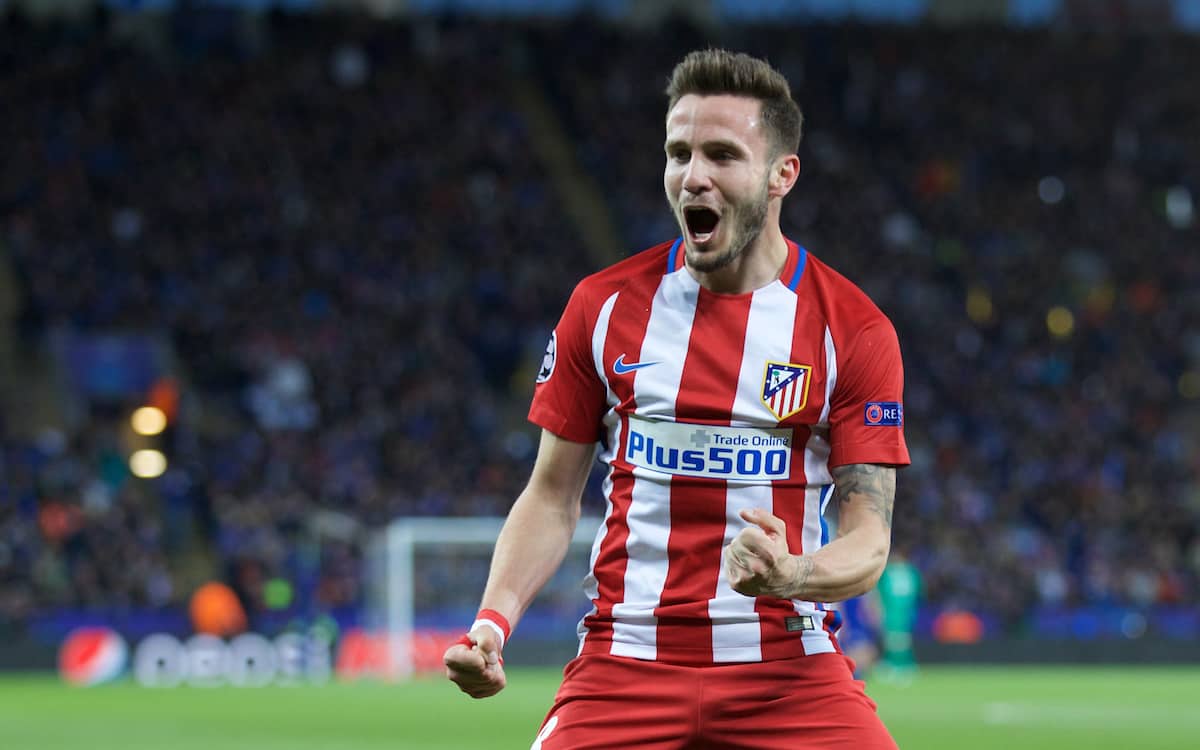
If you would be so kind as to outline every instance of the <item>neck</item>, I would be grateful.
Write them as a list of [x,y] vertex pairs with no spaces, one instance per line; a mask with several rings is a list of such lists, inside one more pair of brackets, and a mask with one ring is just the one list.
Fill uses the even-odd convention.
[[779,277],[787,260],[788,246],[777,221],[767,220],[762,230],[752,243],[743,250],[740,255],[727,265],[715,271],[699,272],[688,266],[688,271],[702,287],[716,293],[729,294],[741,294],[751,292],[769,284]]

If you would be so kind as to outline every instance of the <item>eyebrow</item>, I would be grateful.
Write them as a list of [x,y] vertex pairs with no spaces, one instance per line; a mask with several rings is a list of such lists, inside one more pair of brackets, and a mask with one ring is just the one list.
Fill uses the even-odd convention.
[[[705,141],[699,145],[699,148],[707,150],[716,149],[725,149],[739,153],[745,153],[747,148],[733,141],[722,139]],[[669,152],[676,148],[682,147],[695,149],[685,141],[676,139],[666,141],[664,147],[664,151]]]

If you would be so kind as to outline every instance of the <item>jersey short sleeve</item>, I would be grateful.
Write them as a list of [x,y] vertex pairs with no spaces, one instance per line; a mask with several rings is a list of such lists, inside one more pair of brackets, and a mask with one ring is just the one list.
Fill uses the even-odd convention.
[[606,408],[606,388],[596,371],[591,344],[591,338],[598,311],[588,304],[589,295],[582,284],[576,288],[551,336],[538,376],[528,418],[535,424],[567,440],[585,443],[595,442],[601,438],[602,421]]
[[880,315],[854,332],[843,346],[839,346],[837,379],[830,405],[830,467],[861,463],[907,465],[910,461],[903,431],[903,367],[897,336],[889,320]]

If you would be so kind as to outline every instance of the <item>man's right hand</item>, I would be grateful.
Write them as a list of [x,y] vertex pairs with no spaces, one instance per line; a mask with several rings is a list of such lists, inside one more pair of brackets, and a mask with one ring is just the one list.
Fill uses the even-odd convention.
[[443,657],[447,678],[456,684],[461,690],[476,699],[489,697],[501,691],[507,685],[500,654],[499,644],[496,632],[486,626],[480,626],[471,631],[464,638],[447,649]]

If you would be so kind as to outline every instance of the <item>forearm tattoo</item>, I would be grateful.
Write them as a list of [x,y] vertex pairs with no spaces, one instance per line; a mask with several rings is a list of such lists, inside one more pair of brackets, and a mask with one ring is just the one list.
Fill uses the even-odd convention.
[[803,596],[807,589],[808,581],[813,572],[815,564],[813,560],[809,555],[798,556],[795,575],[793,579],[790,583],[789,593],[781,595],[788,598],[794,596]]
[[831,471],[835,484],[834,497],[840,506],[853,504],[863,505],[882,519],[887,528],[891,529],[896,484],[894,467],[871,464],[854,464],[837,467]]

